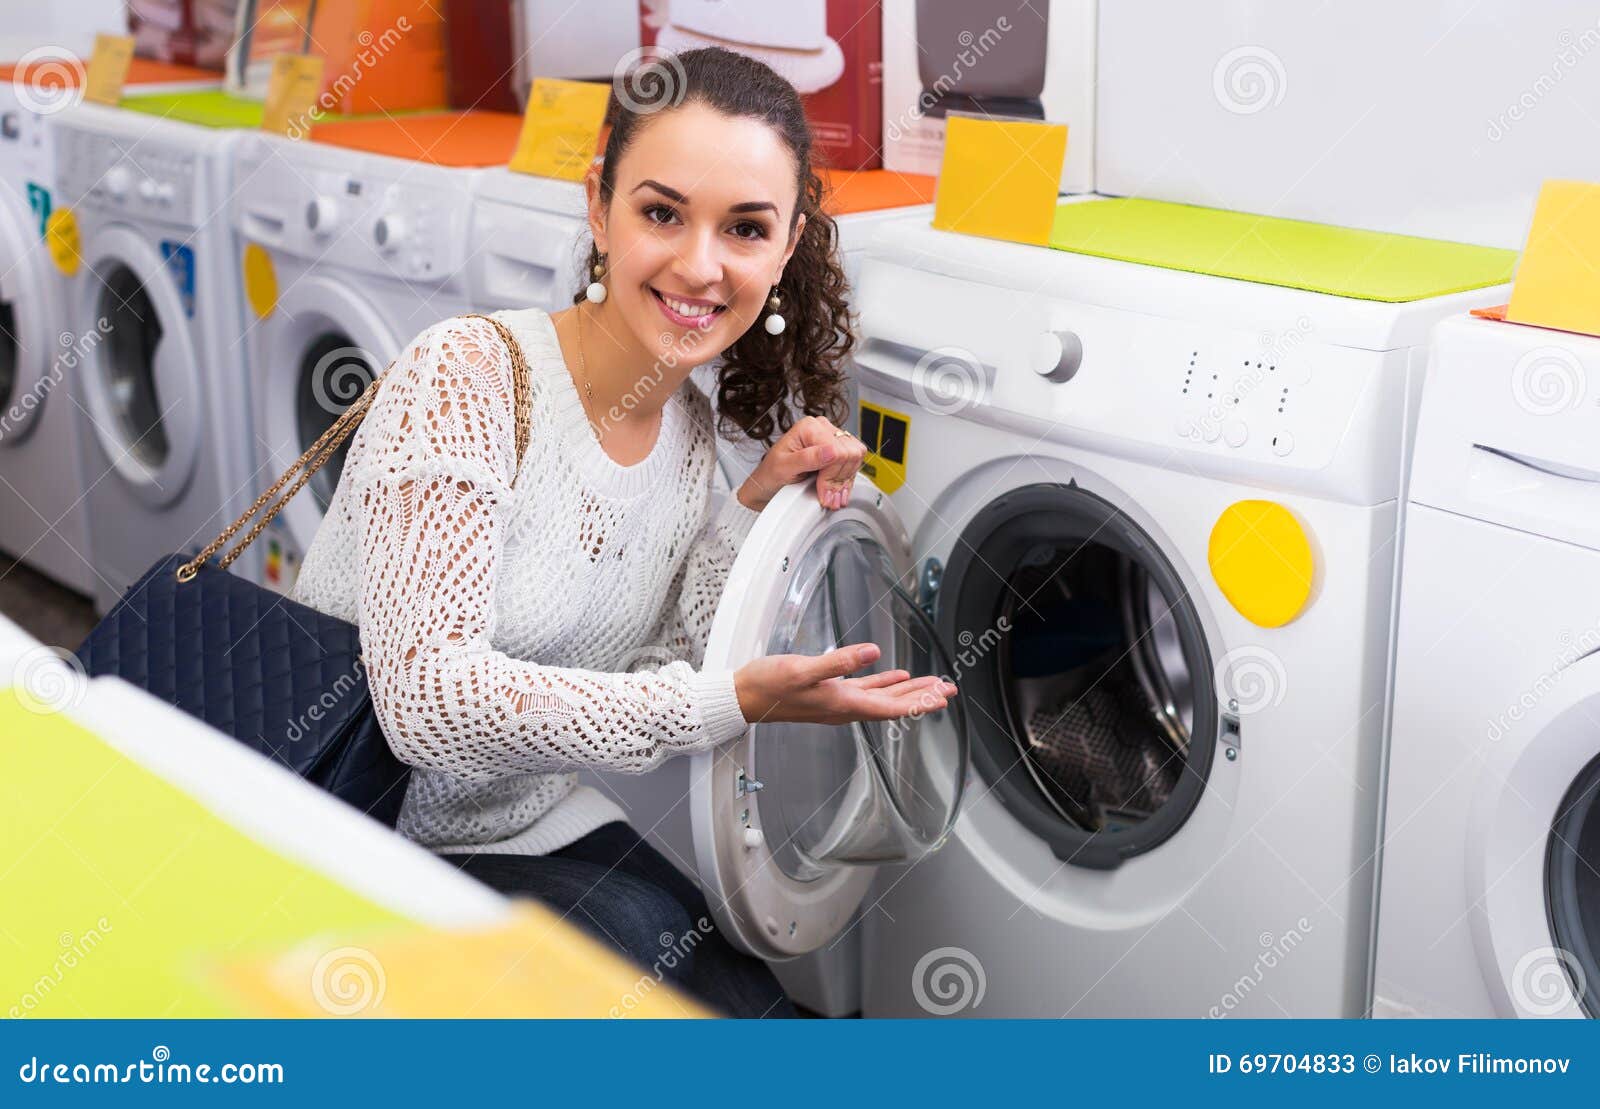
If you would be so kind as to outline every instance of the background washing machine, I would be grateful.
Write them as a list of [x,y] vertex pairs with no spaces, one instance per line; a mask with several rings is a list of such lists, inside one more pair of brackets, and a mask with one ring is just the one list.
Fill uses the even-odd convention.
[[102,337],[84,352],[76,386],[85,448],[86,509],[97,576],[93,596],[102,613],[160,556],[203,546],[246,505],[248,461],[242,391],[226,388],[229,375],[241,372],[230,347],[240,325],[226,216],[226,192],[233,133],[179,124],[138,113],[84,104],[54,118],[59,201],[75,213],[81,241],[82,267],[68,283],[67,331]]
[[[231,220],[239,237],[247,302],[246,327],[234,353],[250,366],[254,454],[251,499],[271,485],[401,351],[402,345],[438,321],[475,309],[466,279],[473,180],[482,165],[503,162],[516,138],[517,117],[470,112],[471,119],[459,116],[401,117],[319,125],[310,143],[252,134],[239,147]],[[342,470],[342,450],[294,497],[257,543],[261,583],[289,592]],[[373,151],[406,151],[408,158]]]
[[1366,1009],[1397,529],[1409,432],[1431,323],[1504,293],[1504,287],[1391,305],[901,226],[884,228],[865,263],[858,298],[865,343],[858,359],[862,436],[878,453],[868,460],[911,532],[923,602],[936,616],[972,726],[973,773],[952,839],[935,857],[883,873],[863,912],[865,1016],[1360,1016]]
[[1600,1016],[1600,636],[1600,445],[1593,425],[1600,382],[1600,339],[1463,317],[1444,322],[1435,333],[1418,431],[1405,539],[1378,926],[1374,1016],[1481,1017]]
[[[31,66],[0,65],[0,549],[81,593],[93,593],[95,580],[86,519],[77,412],[72,395],[72,377],[82,359],[81,344],[98,340],[69,331],[63,316],[61,277],[44,248],[44,228],[56,200],[51,118],[75,101],[84,73],[82,64],[65,53],[38,55]],[[137,60],[129,67],[128,88],[192,88],[216,77],[199,70]]]

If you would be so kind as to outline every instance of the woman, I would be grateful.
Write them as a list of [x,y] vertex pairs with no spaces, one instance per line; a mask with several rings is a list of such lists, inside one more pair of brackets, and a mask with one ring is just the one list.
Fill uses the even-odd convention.
[[[574,306],[551,315],[535,309],[500,314],[528,358],[532,424],[517,472],[511,356],[488,320],[458,317],[429,328],[398,358],[352,443],[338,490],[298,578],[297,599],[359,624],[374,707],[390,746],[414,769],[398,829],[503,892],[539,898],[729,1014],[755,1016],[792,1012],[769,971],[715,934],[701,893],[628,826],[614,802],[574,780],[579,766],[637,772],[738,737],[754,720],[833,723],[890,719],[942,708],[954,685],[900,671],[850,677],[880,656],[875,644],[846,645],[818,657],[768,656],[731,672],[697,669],[728,569],[756,514],[784,484],[812,480],[824,508],[843,507],[865,450],[834,424],[843,416],[842,365],[851,343],[836,235],[810,161],[811,139],[796,91],[763,64],[717,48],[681,54],[681,86],[660,110],[624,108],[615,97],[603,169],[586,180],[593,284]],[[710,404],[687,375],[718,355],[722,426],[769,445],[735,498],[711,514],[715,435]],[[792,423],[790,404],[809,414]]]

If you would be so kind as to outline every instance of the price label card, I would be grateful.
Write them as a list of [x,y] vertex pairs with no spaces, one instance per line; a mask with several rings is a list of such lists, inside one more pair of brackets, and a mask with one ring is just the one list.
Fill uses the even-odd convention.
[[297,138],[303,137],[309,132],[321,87],[324,60],[321,56],[302,54],[278,54],[274,59],[262,119],[262,130]]
[[1067,148],[1067,125],[1043,122],[985,118],[951,113],[948,118],[941,170],[938,179],[932,227],[944,230],[1039,245],[1048,243],[1057,205],[1060,175]]
[[1600,184],[1570,180],[1550,180],[1543,183],[1526,244],[1516,271],[1507,316],[1511,321],[1588,334],[1600,334],[1600,273],[1595,264],[1600,255]]
[[97,34],[85,78],[84,98],[88,101],[115,107],[119,103],[134,51],[134,39],[129,36]]
[[545,78],[538,78],[533,83],[518,142],[509,164],[512,171],[580,182],[594,158],[610,92],[608,84]]

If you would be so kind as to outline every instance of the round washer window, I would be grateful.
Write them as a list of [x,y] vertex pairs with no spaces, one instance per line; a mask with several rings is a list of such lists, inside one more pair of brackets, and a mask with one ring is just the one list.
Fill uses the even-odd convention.
[[959,539],[938,593],[940,636],[965,667],[957,677],[972,720],[973,762],[1008,809],[1067,863],[1108,869],[1165,841],[1184,823],[1202,796],[1216,745],[1219,722],[1211,662],[1198,615],[1170,562],[1144,530],[1108,502],[1075,486],[1049,484],[1024,487],[995,500],[975,517]]
[[[299,452],[308,449],[364,391],[377,374],[372,359],[343,333],[329,332],[319,336],[307,348],[301,362],[295,405]],[[350,442],[347,438],[308,483],[322,510],[326,511],[340,478]]]
[[1600,981],[1600,874],[1596,868],[1600,863],[1600,756],[1581,771],[1561,802],[1548,839],[1546,857],[1546,885],[1549,917],[1556,946],[1567,955],[1561,959],[1580,1004],[1589,1017],[1600,1017],[1593,986]]
[[126,264],[116,264],[104,281],[99,298],[100,316],[108,323],[104,360],[104,383],[126,451],[135,460],[155,471],[165,464],[171,451],[155,379],[155,359],[163,334],[161,319],[140,277]]
[[15,400],[20,354],[14,307],[10,301],[0,301],[0,409],[9,409]]

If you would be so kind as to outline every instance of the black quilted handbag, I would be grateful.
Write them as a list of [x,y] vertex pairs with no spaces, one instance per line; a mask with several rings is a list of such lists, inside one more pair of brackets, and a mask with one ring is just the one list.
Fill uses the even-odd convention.
[[[213,726],[392,828],[397,820],[410,768],[395,757],[380,729],[368,691],[358,628],[228,572],[228,568],[345,440],[368,411],[382,380],[381,375],[255,503],[194,558],[171,554],[154,564],[94,629],[75,653],[90,676],[115,675]],[[515,432],[518,469],[527,444],[531,405],[527,366],[519,345],[505,324],[488,317],[510,350],[515,388]],[[237,545],[212,564],[210,560],[262,509],[266,511]]]

